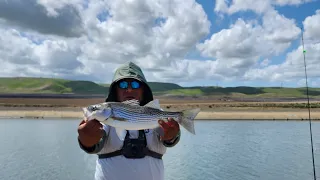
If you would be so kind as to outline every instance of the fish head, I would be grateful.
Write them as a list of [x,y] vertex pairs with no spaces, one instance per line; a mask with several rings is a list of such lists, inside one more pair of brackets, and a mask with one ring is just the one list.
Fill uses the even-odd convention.
[[91,105],[87,107],[83,108],[85,118],[88,120],[95,119],[101,122],[102,122],[108,119],[112,116],[112,109],[110,104],[108,103],[101,103],[99,104]]
[[111,117],[112,113],[111,108],[102,108],[104,109],[95,110],[95,111],[91,113],[90,118],[91,119],[95,119],[101,122],[103,122],[107,120]]

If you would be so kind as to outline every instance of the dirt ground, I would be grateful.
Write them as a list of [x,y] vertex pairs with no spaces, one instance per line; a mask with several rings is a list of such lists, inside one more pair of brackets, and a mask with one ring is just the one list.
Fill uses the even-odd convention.
[[[230,102],[214,100],[195,100],[185,99],[187,100],[179,99],[165,99],[163,98],[159,100],[162,108],[168,110],[180,110],[192,108],[201,108],[202,111],[225,111],[229,110],[236,111],[234,110],[245,111],[269,111],[288,110],[293,109],[296,111],[302,110],[298,108],[290,108],[293,104],[302,103],[306,103],[306,101],[292,102],[238,102],[234,101]],[[103,102],[104,102],[105,98],[76,99],[44,98],[0,98],[0,110],[25,109],[38,109],[40,108],[45,109],[68,110],[77,110],[82,107]],[[285,109],[283,105],[288,105]],[[303,112],[306,108],[302,108]],[[319,103],[317,102],[311,102],[314,103]]]

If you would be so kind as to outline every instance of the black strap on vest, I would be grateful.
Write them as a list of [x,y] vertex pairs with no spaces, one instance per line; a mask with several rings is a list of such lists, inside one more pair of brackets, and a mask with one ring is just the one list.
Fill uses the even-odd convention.
[[137,158],[142,158],[146,156],[150,156],[161,160],[163,155],[153,151],[149,150],[147,146],[147,143],[145,135],[144,130],[139,130],[139,137],[136,139],[130,139],[129,137],[130,135],[128,130],[124,141],[123,147],[119,150],[109,153],[104,154],[100,154],[98,155],[99,159],[106,158],[108,158],[121,155],[126,156],[124,157],[132,159]]

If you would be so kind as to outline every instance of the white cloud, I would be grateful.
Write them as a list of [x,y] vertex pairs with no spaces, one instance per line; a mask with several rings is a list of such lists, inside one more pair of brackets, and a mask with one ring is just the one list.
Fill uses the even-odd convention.
[[[214,11],[222,15],[235,13],[241,11],[253,11],[262,19],[250,20],[241,17],[228,27],[210,36],[204,41],[199,42],[209,35],[211,26],[216,26],[209,21],[201,5],[192,0],[158,0],[152,1],[142,0],[138,1],[122,0],[113,1],[93,0],[63,0],[59,1],[49,0],[35,0],[23,1],[13,0],[8,3],[0,2],[0,61],[6,69],[0,72],[0,76],[35,76],[83,79],[96,81],[109,82],[112,78],[114,69],[124,62],[133,61],[142,67],[149,81],[190,82],[197,80],[223,81],[242,80],[254,80],[273,81],[301,79],[303,75],[301,67],[301,49],[295,50],[288,54],[284,63],[277,64],[272,57],[283,54],[294,40],[300,37],[301,33],[294,20],[285,17],[275,10],[273,6],[296,5],[310,1],[306,0],[293,1],[267,0],[254,1],[250,0],[240,1],[217,0]],[[305,19],[304,26],[306,39],[313,39],[306,47],[310,76],[317,79],[320,75],[316,70],[320,66],[316,62],[319,58],[319,44],[315,43],[319,38],[318,30],[319,22],[319,10],[316,14]],[[208,60],[200,60],[195,57],[187,60],[186,55],[196,49]],[[313,80],[313,85],[319,81]],[[19,17],[15,12],[20,11]]]
[[7,30],[0,29],[0,58],[1,62],[8,62],[19,65],[32,65],[37,64],[37,62],[33,55],[30,53],[33,49],[35,45],[32,42],[32,41],[25,37],[22,37],[20,33],[16,30],[13,29]]
[[[246,22],[242,19],[238,19],[235,24],[231,25],[229,29],[225,29],[212,35],[210,39],[206,40],[204,43],[198,44],[197,48],[201,51],[202,55],[215,58],[217,59],[217,69],[216,73],[226,76],[234,76],[236,77],[243,76],[245,72],[254,66],[260,58],[266,58],[278,55],[286,50],[291,44],[291,42],[298,38],[300,33],[300,29],[295,24],[293,20],[290,20],[280,15],[276,11],[270,10],[263,16],[261,25],[257,25],[251,22]],[[232,71],[225,71],[225,69],[232,69]]]
[[283,6],[288,5],[299,5],[305,3],[311,2],[315,0],[272,0],[272,2],[271,0],[272,4]]
[[[244,76],[245,79],[252,80],[256,80],[279,81],[293,81],[296,79],[301,79],[305,77],[304,60],[302,46],[298,46],[300,47],[287,54],[286,60],[282,64],[276,65],[271,65],[267,67],[259,69],[252,69],[248,70]],[[311,78],[319,79],[319,75],[320,75],[319,71],[320,65],[319,61],[320,57],[320,43],[316,44],[310,44],[305,47],[306,50],[307,48],[306,59],[308,77]]]
[[[0,38],[0,62],[4,65],[4,70],[0,74],[2,76],[43,76],[52,77],[67,77],[71,74],[75,77],[82,74],[81,69],[84,65],[79,61],[77,57],[79,53],[79,49],[76,44],[71,41],[63,40],[45,40],[38,44],[36,44],[31,40],[32,35],[28,36],[29,37],[23,35],[16,30],[12,29],[6,30],[0,29],[0,33],[3,35]],[[77,44],[81,44],[79,39]]]
[[[305,76],[304,63],[304,59],[302,46],[301,44],[298,48],[288,53],[284,62],[280,64],[272,65],[261,68],[253,68],[249,70],[245,73],[244,78],[248,80],[254,80],[277,81],[283,81],[292,82],[296,80],[298,87],[301,85],[297,80],[303,79]],[[304,24],[305,33],[307,39],[316,40],[317,42],[308,41],[311,43],[306,43],[304,48],[306,51],[305,55],[307,68],[308,78],[311,78],[312,80],[310,84],[313,86],[317,86],[320,79],[320,74],[319,70],[320,66],[319,59],[320,61],[320,46],[319,37],[317,37],[317,31],[314,31],[314,29],[317,25],[317,21],[319,13],[319,9],[315,15],[310,16],[305,19],[303,24]]]
[[282,46],[284,48],[278,47],[283,50],[288,47],[289,43],[290,43],[297,38],[301,31],[296,25],[294,20],[293,19],[289,19],[284,16],[279,14],[278,12],[274,10],[269,10],[271,11],[266,12],[264,16],[263,17],[263,26],[265,33],[264,35],[266,35],[266,40],[270,40],[277,44]]
[[320,37],[320,9],[318,9],[314,15],[308,17],[303,21],[303,25],[305,30],[305,37],[307,41],[318,41],[319,43]]
[[180,60],[172,62],[169,67],[169,68],[162,72],[157,72],[153,73],[156,79],[159,80],[172,81],[172,77],[173,78],[177,81],[182,82],[197,79],[197,78],[202,79],[207,79],[214,78],[219,79],[224,78],[219,75],[220,74],[215,74],[215,73],[217,66],[217,61],[205,60],[200,61],[198,60],[193,60],[187,59],[189,60],[183,59],[185,60]]
[[259,64],[263,67],[265,67],[269,65],[270,64],[270,60],[269,59],[265,59]]
[[[320,87],[320,79],[316,79],[318,80],[311,81],[311,86],[316,87]],[[308,83],[310,83],[309,81]]]
[[50,16],[55,17],[59,16],[61,12],[58,11],[66,7],[76,7],[80,8],[82,4],[83,1],[81,0],[58,0],[60,1],[54,0],[38,0],[36,1],[39,5],[44,6],[47,12],[47,16]]
[[218,13],[223,13],[232,14],[243,11],[252,11],[258,14],[262,14],[269,11],[273,9],[273,6],[297,5],[300,5],[304,3],[312,2],[314,0],[216,0],[214,11]]
[[83,65],[82,63],[78,61],[77,57],[80,51],[71,47],[71,43],[68,44],[67,41],[61,40],[45,40],[42,44],[34,47],[34,54],[39,61],[41,66],[47,67],[49,69],[61,71],[67,70],[71,70],[72,71],[77,68],[81,68]]
[[[226,69],[239,70],[239,66],[230,66],[237,61],[231,58],[238,57],[238,65],[243,65],[244,69],[236,75],[240,75],[233,79],[241,79],[247,81],[257,80],[274,82],[277,81],[283,81],[292,82],[297,79],[300,79],[304,77],[303,55],[301,46],[297,49],[287,54],[286,60],[281,64],[272,63],[272,57],[279,55],[289,48],[291,43],[301,37],[301,30],[297,26],[295,20],[287,18],[279,13],[274,9],[273,5],[298,5],[303,3],[312,2],[309,0],[287,0],[283,1],[279,0],[271,1],[252,1],[248,0],[242,1],[235,0],[231,2],[222,0],[216,2],[215,12],[231,14],[241,11],[253,11],[262,16],[262,25],[257,25],[239,18],[229,29],[224,29],[217,33],[212,35],[210,39],[197,46],[203,55],[215,58],[218,63],[217,66],[224,63]],[[307,17],[303,23],[305,30],[305,35],[309,43],[306,46],[307,53],[306,55],[308,66],[308,73],[311,78],[319,79],[320,73],[317,69],[320,68],[319,42],[320,36],[318,29],[320,29],[320,11],[318,10],[315,15]],[[258,66],[256,65],[260,59],[264,59]],[[316,85],[317,80],[313,80],[313,85]],[[232,76],[230,72],[223,75]]]
[[[84,32],[82,21],[80,15],[81,11],[74,5],[72,5],[66,1],[48,1],[27,0],[29,1],[21,0],[12,0],[8,1],[0,1],[0,22],[3,26],[12,27],[20,31],[29,32],[31,31],[49,35],[56,35],[68,37],[77,37],[81,36]],[[74,0],[69,2],[76,2]],[[50,4],[53,7],[49,7]]]
[[[91,26],[92,29],[89,32],[93,41],[85,43],[82,48],[84,55],[93,60],[121,63],[131,60],[139,64],[146,69],[152,69],[167,65],[173,60],[181,58],[185,54],[203,37],[209,33],[210,24],[205,13],[200,5],[191,0],[187,1],[178,0],[174,1],[162,1],[141,1],[137,4],[129,1],[113,1],[107,4],[110,16],[107,21],[97,23]],[[107,51],[104,49],[108,47]]]
[[241,11],[244,11],[251,10],[259,14],[263,13],[267,11],[271,8],[270,2],[267,0],[233,0],[231,5],[229,8],[228,13],[231,14]]
[[227,5],[228,1],[226,0],[216,0],[215,2],[215,6],[214,11],[217,12],[227,12],[228,10],[228,3]]
[[[320,87],[320,79],[318,78],[319,79],[314,79],[308,78],[308,87]],[[306,86],[306,80],[305,78],[301,78],[301,79],[297,81],[296,85],[299,87],[301,87],[305,88]],[[309,89],[309,94],[312,94],[312,89]]]
[[219,32],[212,35],[210,39],[205,40],[205,42],[198,45],[197,48],[201,51],[203,55],[216,58],[223,57],[221,58],[251,57],[256,55],[256,48],[251,44],[256,43],[258,36],[263,30],[259,27],[255,27],[251,24],[246,24],[243,19],[238,19],[236,23],[229,28],[231,29],[224,29]]
[[262,21],[262,25],[257,25],[251,22],[246,22],[242,19],[238,19],[235,24],[231,25],[230,29],[224,29],[217,33],[211,36],[210,40],[206,40],[203,44],[198,45],[199,50],[203,53],[203,55],[214,57],[222,57],[229,58],[238,57],[242,58],[255,57],[261,55],[276,55],[288,48],[291,42],[297,38],[301,30],[296,26],[294,21],[286,18],[274,10],[270,10],[263,16]]
[[[210,23],[202,7],[193,0],[155,1],[128,1],[124,0],[112,1],[103,1],[93,0],[88,2],[77,0],[70,1],[34,0],[32,5],[21,1],[13,1],[1,4],[4,11],[0,12],[0,17],[3,27],[2,31],[9,35],[0,39],[0,45],[3,55],[1,60],[15,64],[20,63],[32,63],[33,66],[23,66],[20,72],[26,75],[53,75],[61,77],[71,74],[75,76],[90,76],[98,78],[92,80],[108,80],[103,76],[110,76],[103,67],[116,67],[117,64],[129,61],[135,62],[147,70],[156,69],[160,71],[173,61],[181,59],[198,41],[209,33]],[[23,17],[12,14],[17,10],[21,11]],[[16,49],[9,53],[8,49]],[[10,27],[16,30],[11,30],[6,27]],[[41,18],[46,22],[42,23]]]
[[216,0],[215,8],[214,11],[218,13],[222,13],[233,14],[240,11],[248,11],[248,10],[256,12],[256,13],[260,14],[270,9],[271,7],[269,0],[232,0],[234,1],[226,0]]

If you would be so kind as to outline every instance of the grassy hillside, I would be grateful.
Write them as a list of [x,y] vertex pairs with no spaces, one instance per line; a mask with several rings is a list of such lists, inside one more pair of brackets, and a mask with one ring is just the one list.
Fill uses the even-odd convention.
[[[109,89],[109,84],[99,84],[89,81],[73,81],[61,79],[43,78],[24,78],[19,77],[15,78],[0,78],[0,93],[59,93],[59,94],[63,93],[86,94],[106,94]],[[183,88],[176,84],[170,83],[149,82],[149,84],[153,92],[162,91]]]
[[184,88],[176,84],[172,83],[168,83],[154,82],[149,82],[148,84],[153,92],[163,92],[169,90],[179,89]]
[[108,90],[108,85],[100,85],[90,81],[73,81],[61,79],[39,78],[0,78],[0,93],[60,93],[58,94],[64,93],[87,94],[105,94]]
[[[262,97],[260,98],[267,97],[306,97],[307,91],[306,93],[306,88],[291,88],[269,87],[266,88],[262,87],[225,87],[227,88],[219,87],[190,87],[192,88],[187,88],[177,89],[160,92],[158,92],[158,95],[164,95],[169,94],[174,95],[178,95],[201,96],[221,96],[244,97]],[[309,88],[309,95],[312,97],[320,97],[320,88]]]
[[[155,95],[166,95],[189,96],[212,96],[219,95],[217,96],[248,97],[306,97],[306,88],[288,88],[270,87],[266,88],[260,87],[225,87],[227,88],[219,87],[191,87],[185,88],[173,83],[150,82],[149,84]],[[60,94],[63,93],[86,94],[102,94],[106,95],[109,88],[109,84],[99,84],[89,81],[73,81],[61,79],[39,78],[0,78],[0,93],[56,93]],[[309,96],[316,96],[320,97],[320,88],[309,88]]]

